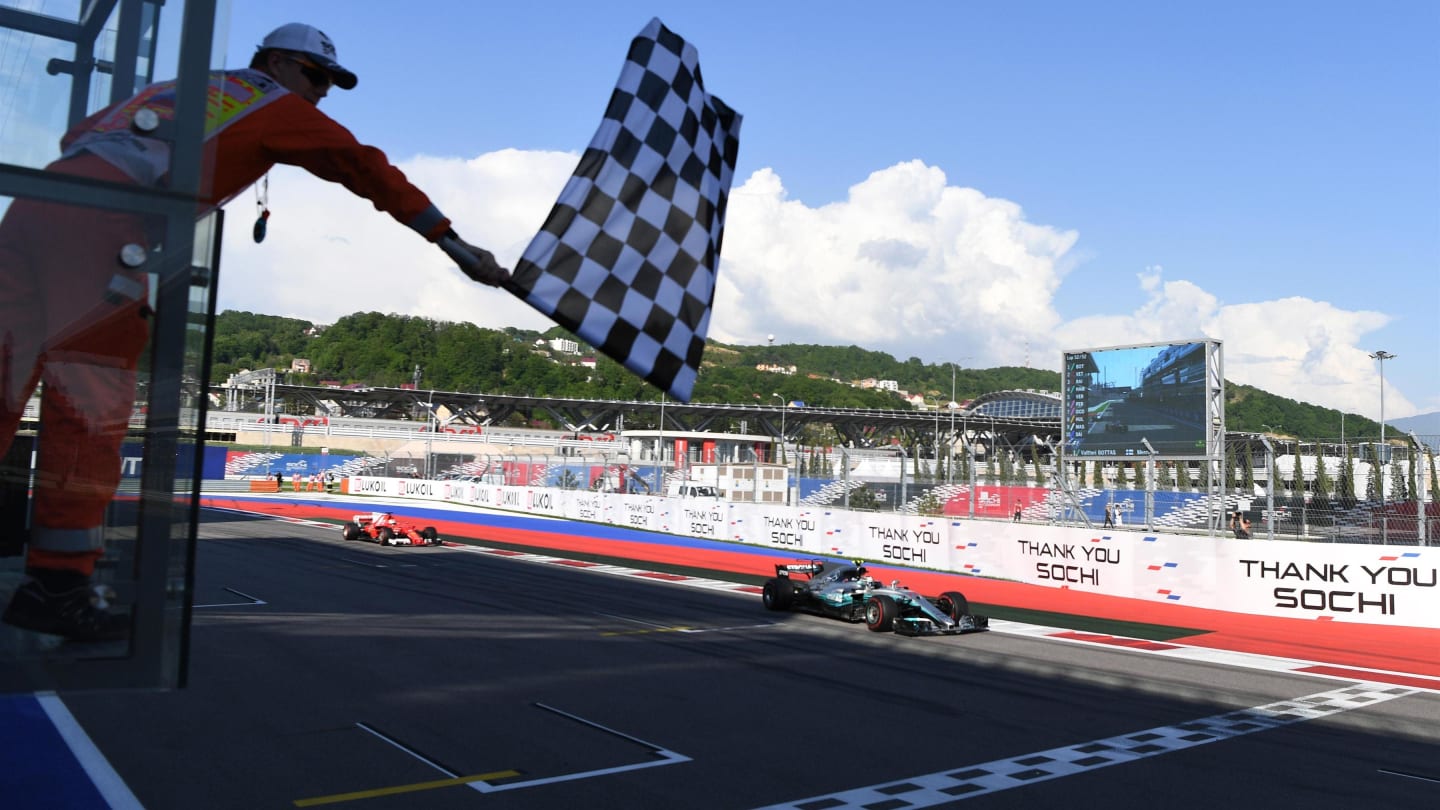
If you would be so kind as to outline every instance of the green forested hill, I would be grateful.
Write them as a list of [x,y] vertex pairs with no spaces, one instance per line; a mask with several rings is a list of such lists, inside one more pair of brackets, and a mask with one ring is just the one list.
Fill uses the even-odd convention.
[[[235,371],[272,367],[285,372],[296,357],[310,360],[313,373],[287,375],[291,384],[317,385],[329,381],[395,387],[412,382],[417,365],[421,370],[421,388],[615,400],[657,400],[660,394],[618,364],[581,348],[597,361],[594,370],[578,364],[580,356],[552,352],[536,340],[572,336],[557,327],[544,333],[513,329],[489,330],[466,323],[440,322],[418,317],[373,312],[352,314],[323,329],[303,320],[228,310],[216,318],[212,382],[222,382]],[[980,369],[925,363],[914,357],[901,361],[888,354],[861,348],[799,344],[733,346],[711,341],[691,400],[700,402],[777,404],[779,397],[818,406],[869,408],[910,408],[894,393],[850,385],[860,379],[894,380],[900,389],[943,403],[951,398],[952,372],[956,399],[961,402],[998,390],[1026,389],[1059,391],[1059,372],[1015,367]],[[1341,412],[1276,396],[1253,387],[1231,383],[1227,385],[1226,419],[1229,430],[1261,432],[1267,424],[1283,435],[1330,438],[1341,435]],[[1346,436],[1378,435],[1378,422],[1347,413],[1343,427]],[[795,367],[793,376],[756,370],[757,365]]]

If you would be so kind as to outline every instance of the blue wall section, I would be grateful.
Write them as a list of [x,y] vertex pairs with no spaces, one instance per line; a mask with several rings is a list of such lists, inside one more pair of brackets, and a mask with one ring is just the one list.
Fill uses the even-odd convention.
[[[121,449],[121,470],[123,479],[137,479],[141,477],[144,446],[141,442],[125,442]],[[201,478],[208,480],[223,480],[225,476],[226,448],[205,447],[201,467]],[[193,449],[193,445],[183,444],[177,450],[177,464],[182,462],[188,464]],[[188,475],[188,468],[180,470],[182,476]]]
[[[241,475],[265,476],[280,472],[288,476],[296,473],[305,475],[322,472],[356,462],[361,456],[333,454],[270,453],[242,453],[238,456],[255,456],[256,465],[240,472]],[[201,464],[201,477],[205,480],[225,480],[227,464],[231,459],[232,450],[223,446],[206,446]],[[121,449],[122,478],[137,479],[141,476],[144,445],[139,442],[126,442]],[[183,461],[188,464],[192,446],[183,444],[177,451],[177,463]],[[182,477],[188,473],[182,470]]]

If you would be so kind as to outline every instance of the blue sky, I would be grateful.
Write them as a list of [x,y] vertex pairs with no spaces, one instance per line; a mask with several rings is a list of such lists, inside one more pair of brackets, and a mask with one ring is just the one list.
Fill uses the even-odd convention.
[[[432,1],[404,6],[380,0],[237,1],[230,10],[227,64],[242,65],[268,29],[299,18],[327,31],[360,81],[354,92],[334,91],[321,108],[386,152],[454,218],[462,235],[513,262],[533,234],[599,120],[630,38],[654,15],[698,47],[708,88],[745,116],[711,336],[729,342],[852,343],[930,362],[1060,368],[1060,351],[1206,336],[1225,341],[1226,377],[1298,399],[1379,417],[1379,370],[1366,354],[1384,348],[1387,417],[1440,409],[1440,2],[991,3],[961,2],[499,3]],[[325,321],[362,309],[543,329],[544,323],[492,290],[466,288],[439,252],[307,175],[277,171],[271,177],[272,239],[257,248],[245,238],[255,201],[245,195],[230,206],[248,225],[229,229],[221,306]]]

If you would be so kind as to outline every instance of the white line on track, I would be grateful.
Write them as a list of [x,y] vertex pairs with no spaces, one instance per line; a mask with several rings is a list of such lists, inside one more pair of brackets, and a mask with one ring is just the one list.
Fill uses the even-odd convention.
[[1440,778],[1426,776],[1384,769],[1377,769],[1377,772],[1382,774],[1440,784]]
[[496,785],[480,782],[469,783],[469,787],[481,793],[496,793],[529,788],[533,787],[649,768],[690,762],[691,758],[617,730],[559,709],[537,702],[535,706],[614,736],[633,742],[649,750],[658,759],[625,765]]
[[355,726],[416,759],[426,764],[449,777],[456,778],[458,774],[422,754],[418,751],[403,744],[394,738],[363,722],[356,722]]
[[232,607],[243,606],[243,607],[267,605],[269,603],[263,600],[232,588],[226,587],[225,590],[235,594],[250,601],[235,603],[217,603],[194,605],[193,609],[224,607]]
[[[56,730],[64,740],[70,751],[108,805],[113,810],[143,810],[141,804],[79,724],[59,697],[52,693],[36,693],[36,698]],[[12,763],[12,767],[25,767],[24,763]]]

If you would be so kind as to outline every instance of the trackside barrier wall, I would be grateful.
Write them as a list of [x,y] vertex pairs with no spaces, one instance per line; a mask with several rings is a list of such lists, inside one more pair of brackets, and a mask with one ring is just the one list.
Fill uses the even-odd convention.
[[1269,541],[1133,532],[1104,533],[1082,528],[850,511],[821,507],[770,505],[442,481],[357,477],[349,479],[350,494],[442,501],[792,551],[799,557],[834,556],[988,577],[1135,599],[1259,615],[1440,629],[1440,548]]

